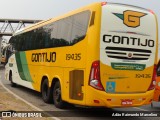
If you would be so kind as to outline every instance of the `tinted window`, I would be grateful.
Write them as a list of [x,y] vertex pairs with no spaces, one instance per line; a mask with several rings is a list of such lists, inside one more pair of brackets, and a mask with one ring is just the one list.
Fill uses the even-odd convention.
[[20,44],[19,46],[20,41],[18,40],[20,40],[20,36],[15,36],[15,45],[16,51],[19,51]]
[[90,16],[90,11],[85,11],[80,13],[79,13],[65,18],[54,22],[50,24],[46,25],[42,27],[16,36],[11,38],[10,42],[12,42],[15,46],[16,50],[21,51],[28,50],[41,49],[46,48],[57,47],[73,45],[82,40],[83,40],[86,34],[89,22]]
[[31,38],[31,32],[27,32],[26,34],[25,32],[25,44],[26,50],[31,50],[33,42]]
[[31,38],[30,38],[32,42],[31,50],[36,49],[38,49],[38,44],[36,39],[37,35],[37,30],[33,30],[35,31],[31,31]]
[[73,16],[72,30],[71,39],[71,43],[69,44],[74,44],[82,40],[82,38],[83,40],[85,36],[87,31],[89,19],[90,13],[89,11],[85,11],[87,12],[83,12]]
[[38,49],[44,48],[45,40],[44,42],[45,39],[44,38],[45,32],[44,34],[43,28],[39,28],[36,33],[35,44],[35,48]]

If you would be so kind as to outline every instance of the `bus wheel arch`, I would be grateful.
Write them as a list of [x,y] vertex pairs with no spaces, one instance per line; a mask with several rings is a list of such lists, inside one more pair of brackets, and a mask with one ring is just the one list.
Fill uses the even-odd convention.
[[13,82],[12,71],[10,69],[9,74],[9,80],[11,84],[11,87],[16,87],[16,83]]
[[51,85],[51,89],[53,90],[56,82],[59,81],[59,82],[61,81],[57,78],[53,78]]
[[52,95],[52,91],[49,86],[49,80],[47,76],[43,76],[41,82],[41,92],[42,98],[45,103],[50,103],[54,100],[51,99],[53,98]]

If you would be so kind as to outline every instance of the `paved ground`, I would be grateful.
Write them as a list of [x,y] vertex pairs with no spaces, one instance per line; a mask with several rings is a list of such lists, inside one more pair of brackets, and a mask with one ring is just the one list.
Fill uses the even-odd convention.
[[[35,112],[33,111],[37,112],[37,110],[36,110],[30,106],[28,105],[24,102],[14,96],[7,91],[1,86],[3,85],[0,85],[0,111],[7,112],[11,112],[9,111],[13,112],[16,111],[14,112],[23,111],[31,111]],[[51,118],[43,118],[37,117],[39,118],[24,118],[22,119],[25,120],[29,120],[27,119],[32,120],[30,119],[39,120],[48,120]],[[0,118],[0,120],[2,119],[3,120],[11,120],[11,118]],[[21,120],[22,118],[15,118],[13,119],[12,117],[12,120]]]
[[[36,112],[38,110],[36,110],[32,107],[24,102],[18,98],[14,96],[5,89],[4,89],[2,85],[0,83],[0,111],[4,112],[8,112],[12,111],[10,112],[26,111],[31,111],[35,112],[34,111]],[[25,120],[29,120],[27,119],[32,120],[30,119],[39,120],[48,120],[51,118],[42,118],[38,117],[40,118],[24,118],[22,119]],[[22,118],[0,118],[0,120],[21,120]],[[1,66],[0,66],[1,68],[3,67]]]

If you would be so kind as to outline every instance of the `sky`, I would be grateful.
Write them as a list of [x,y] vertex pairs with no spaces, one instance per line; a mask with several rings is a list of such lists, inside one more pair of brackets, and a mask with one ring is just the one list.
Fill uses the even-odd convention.
[[[25,19],[46,19],[58,16],[68,12],[86,5],[95,2],[101,2],[104,0],[0,0],[0,18],[6,18]],[[153,10],[158,16],[160,19],[160,0],[107,0],[107,2],[122,3],[139,6]]]
[[[1,18],[20,19],[30,19],[43,20],[58,16],[62,15],[68,12],[76,9],[91,3],[96,2],[103,2],[103,0],[0,0],[0,20]],[[153,10],[157,16],[158,17],[158,21],[160,22],[160,0],[107,0],[107,2],[119,3],[123,3],[137,6]],[[159,23],[159,28],[160,28],[160,24]]]

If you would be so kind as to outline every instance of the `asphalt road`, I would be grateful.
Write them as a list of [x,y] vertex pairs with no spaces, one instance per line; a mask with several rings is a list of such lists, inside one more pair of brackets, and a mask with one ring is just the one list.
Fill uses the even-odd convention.
[[[90,108],[74,107],[68,108],[64,110],[58,109],[53,105],[55,104],[48,104],[44,103],[41,97],[41,94],[37,92],[21,86],[16,86],[18,87],[14,88],[10,86],[10,82],[6,80],[4,80],[4,68],[0,66],[0,71],[1,79],[0,79],[4,86],[20,97],[24,99],[30,103],[48,113],[53,115],[53,117],[56,117],[63,120],[107,120],[114,119],[112,120],[119,119],[135,119],[135,117],[108,117],[107,114],[119,113],[123,112],[128,113],[130,113],[130,111],[135,111],[135,113],[145,113],[143,112],[148,111],[151,113],[159,113],[160,115],[160,103],[153,102],[153,108],[149,105],[144,106],[140,107],[124,108],[116,108],[112,109],[106,108]],[[136,117],[137,120],[160,120],[160,117]],[[133,112],[132,113],[133,115]]]

